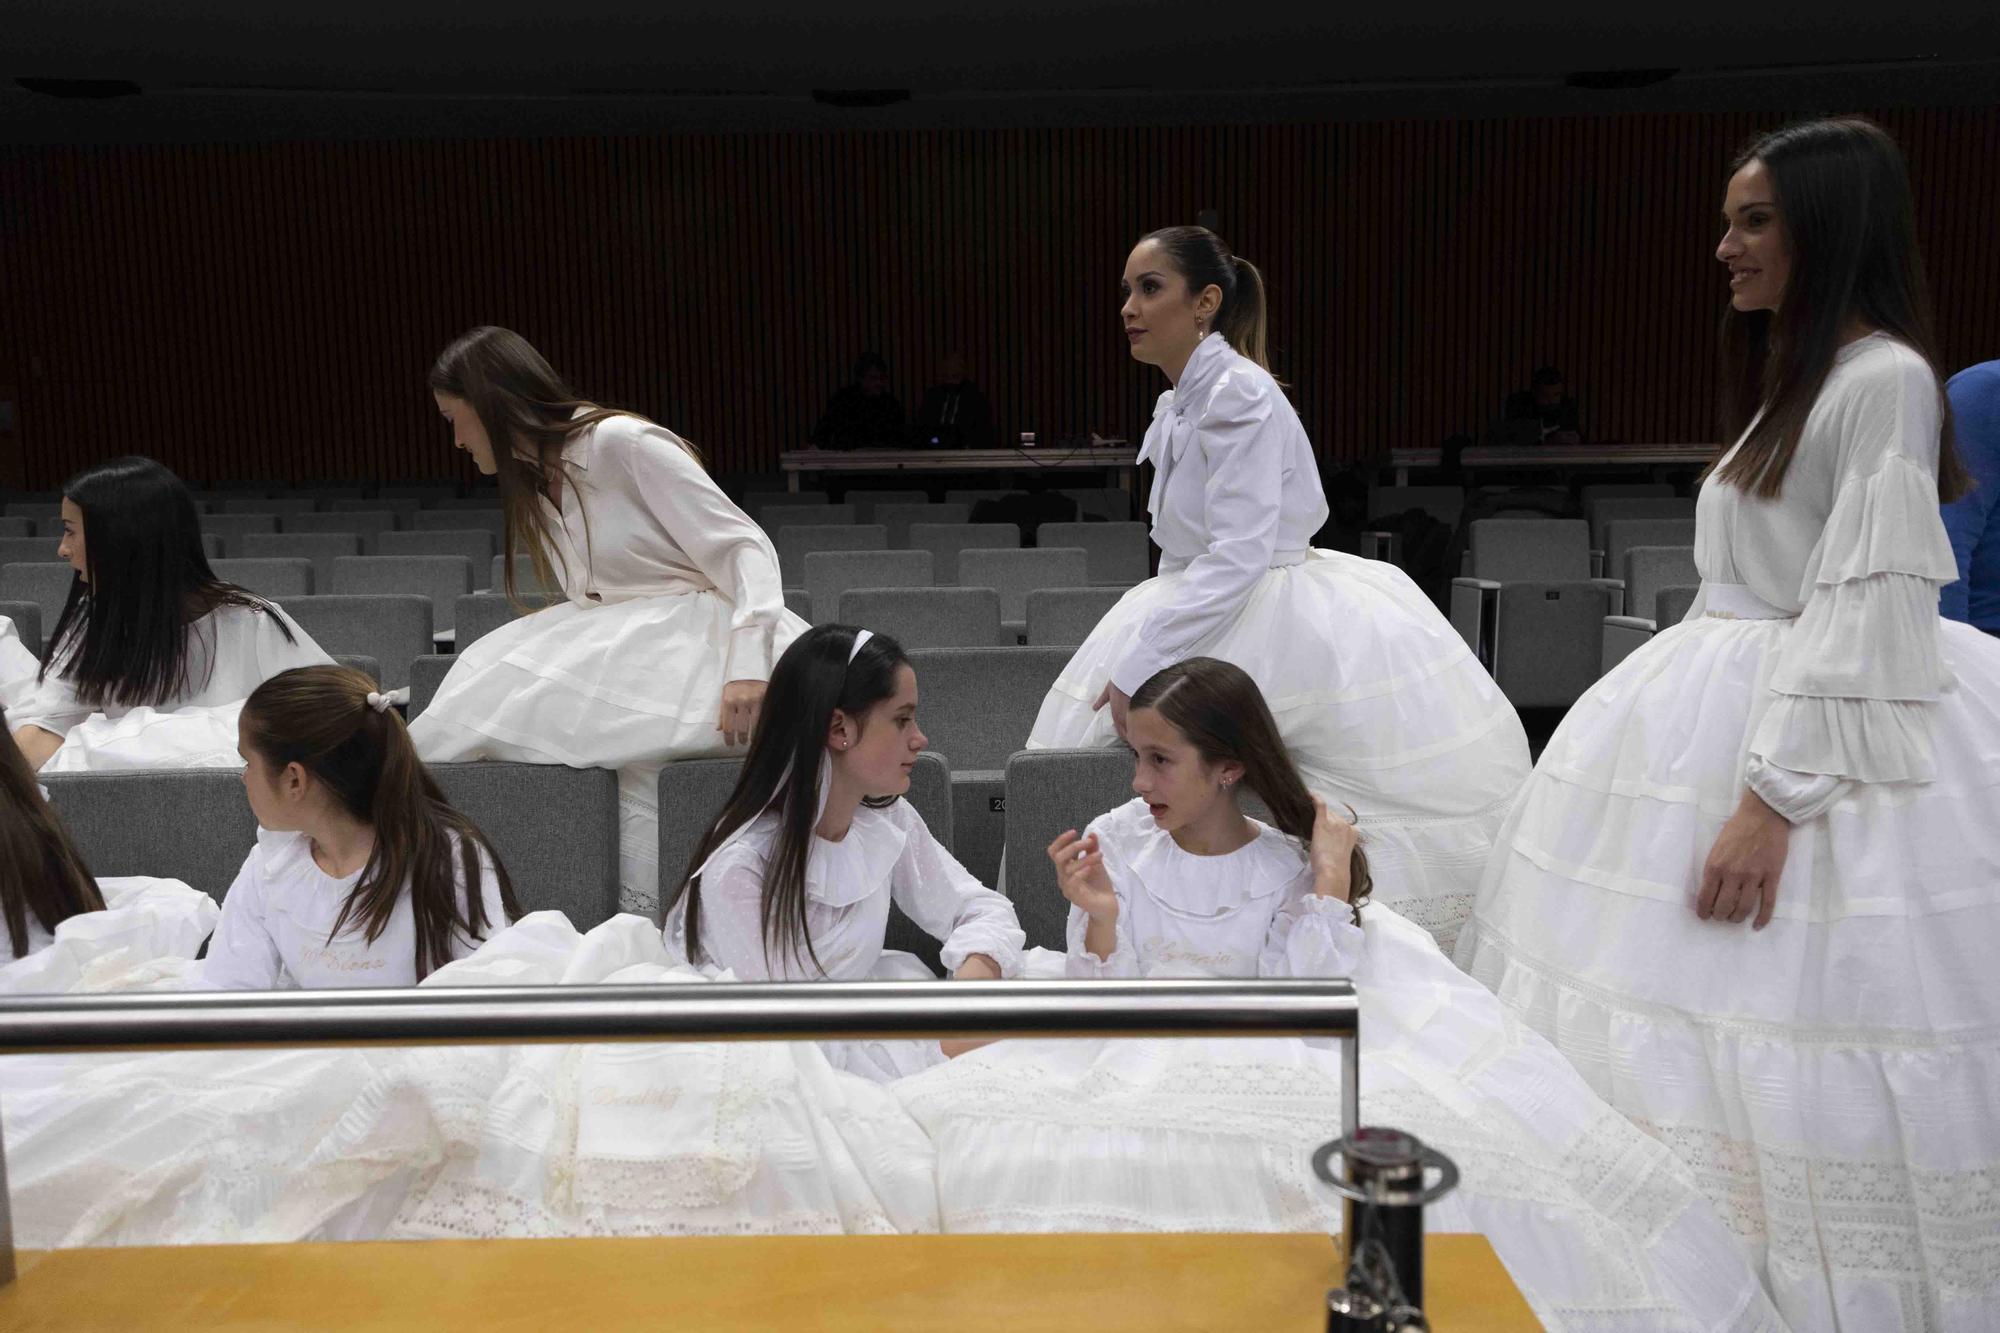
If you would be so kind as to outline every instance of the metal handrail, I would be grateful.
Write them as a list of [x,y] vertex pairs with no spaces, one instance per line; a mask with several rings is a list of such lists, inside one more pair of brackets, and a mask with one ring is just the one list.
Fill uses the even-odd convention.
[[[1143,980],[1097,981],[715,983],[694,985],[485,987],[0,997],[0,1054],[289,1047],[508,1044],[568,1042],[866,1040],[1115,1036],[1336,1038],[1343,1044],[1342,1134],[1359,1129],[1359,1004],[1346,980]],[[0,1285],[15,1277],[3,1137],[0,1133]]]

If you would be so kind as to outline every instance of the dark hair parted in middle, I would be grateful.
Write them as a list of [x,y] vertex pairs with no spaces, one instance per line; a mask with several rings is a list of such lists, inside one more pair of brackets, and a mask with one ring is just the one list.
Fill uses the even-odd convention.
[[[352,923],[373,943],[385,929],[407,882],[415,931],[415,971],[419,979],[451,960],[454,930],[475,941],[520,916],[508,873],[486,836],[448,801],[417,755],[402,719],[391,709],[378,710],[367,701],[376,683],[352,668],[331,665],[294,668],[267,679],[244,703],[240,723],[244,741],[277,773],[296,762],[334,795],[348,815],[373,827],[374,849],[329,933],[329,942]],[[486,921],[479,852],[490,858],[507,921]]]
[[1167,257],[1170,266],[1188,282],[1190,296],[1197,296],[1212,284],[1220,290],[1222,300],[1216,315],[1216,327],[1236,352],[1269,372],[1266,326],[1266,299],[1262,276],[1251,262],[1233,253],[1216,233],[1199,226],[1173,226],[1153,231],[1140,239],[1157,244]]
[[[1243,785],[1263,799],[1278,830],[1310,846],[1316,814],[1313,798],[1290,756],[1268,706],[1254,680],[1238,666],[1219,659],[1196,656],[1168,666],[1147,679],[1130,699],[1129,710],[1153,709],[1194,747],[1208,765],[1232,761],[1244,767]],[[1365,854],[1358,842],[1350,857],[1350,900],[1358,922],[1360,908],[1372,889],[1372,880]]]
[[[686,947],[690,959],[699,960],[700,870],[711,855],[738,830],[775,806],[780,820],[761,899],[761,924],[767,958],[786,955],[820,968],[807,922],[805,885],[807,860],[820,811],[820,768],[835,710],[865,723],[867,712],[897,694],[899,669],[909,664],[903,648],[889,636],[873,633],[856,653],[857,627],[831,624],[814,627],[795,640],[775,664],[740,776],[719,817],[698,844],[676,891],[667,897],[667,908],[684,892]],[[883,809],[900,797],[868,798],[864,804]]]
[[[157,705],[198,692],[208,682],[194,679],[195,622],[222,606],[269,608],[270,603],[216,576],[205,554],[197,512],[185,486],[173,472],[152,459],[134,456],[114,459],[77,473],[62,490],[82,514],[87,577],[76,577],[48,639],[40,677],[54,670],[70,684],[80,702],[96,707]],[[281,617],[272,618],[288,641],[294,636]]]

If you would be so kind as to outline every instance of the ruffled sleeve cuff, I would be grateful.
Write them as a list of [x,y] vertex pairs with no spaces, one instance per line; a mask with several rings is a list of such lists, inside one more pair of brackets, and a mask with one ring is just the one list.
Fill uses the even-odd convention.
[[1138,976],[1137,957],[1129,932],[1129,912],[1122,910],[1116,923],[1113,952],[1108,959],[1101,959],[1085,945],[1085,938],[1090,919],[1086,913],[1072,904],[1066,927],[1066,976],[1084,979],[1134,978]]
[[1017,924],[1012,924],[1011,909],[1005,922],[993,916],[973,918],[958,925],[940,948],[940,960],[948,973],[955,973],[967,957],[978,953],[990,957],[999,968],[1004,979],[1019,975],[1026,936]]
[[1329,896],[1308,893],[1292,901],[1275,917],[1259,968],[1262,976],[1304,978],[1351,977],[1358,966],[1366,943],[1362,928],[1355,923],[1353,909],[1348,902]]

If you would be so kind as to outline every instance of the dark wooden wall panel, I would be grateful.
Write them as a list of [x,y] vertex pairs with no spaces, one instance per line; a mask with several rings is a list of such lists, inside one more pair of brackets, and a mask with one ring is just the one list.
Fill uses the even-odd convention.
[[[1128,245],[1143,230],[1217,209],[1224,234],[1267,273],[1274,358],[1322,452],[1345,461],[1480,428],[1538,362],[1566,368],[1600,438],[1685,442],[1711,435],[1714,327],[1726,292],[1712,256],[1724,164],[1769,117],[1653,115],[1559,120],[1414,121],[1244,127],[713,135],[655,138],[17,150],[0,154],[0,383],[18,389],[27,484],[53,487],[73,468],[115,451],[151,452],[192,477],[415,478],[462,475],[422,383],[429,361],[448,338],[479,321],[519,328],[588,394],[641,408],[698,440],[720,471],[759,471],[804,434],[861,349],[886,353],[907,410],[946,347],[960,346],[996,403],[1002,431],[1142,433],[1161,380],[1130,361],[1118,332],[1116,284]],[[2000,248],[1991,245],[2000,109],[1878,110],[1910,155],[1947,358],[1955,365],[2000,355]]]

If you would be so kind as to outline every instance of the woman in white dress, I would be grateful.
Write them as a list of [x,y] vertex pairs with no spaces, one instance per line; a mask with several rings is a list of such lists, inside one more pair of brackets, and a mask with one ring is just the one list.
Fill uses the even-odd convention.
[[1174,387],[1160,397],[1139,457],[1156,468],[1149,503],[1161,574],[1132,590],[1102,620],[1060,675],[1034,724],[1030,747],[1108,746],[1122,736],[1129,695],[1164,665],[1198,654],[1235,662],[1256,680],[1309,787],[1332,803],[1353,808],[1370,829],[1371,851],[1388,897],[1448,946],[1467,913],[1495,831],[1530,768],[1526,739],[1515,712],[1457,634],[1413,582],[1394,565],[1308,546],[1328,513],[1310,440],[1265,361],[1264,288],[1256,269],[1203,227],[1172,227],[1143,237],[1126,261],[1122,315],[1133,358],[1160,368]]
[[[903,796],[926,739],[915,721],[918,681],[896,642],[846,625],[814,627],[791,645],[773,672],[763,715],[737,785],[697,850],[667,916],[669,948],[696,963],[725,967],[739,980],[935,980],[914,956],[884,948],[891,902],[942,943],[941,960],[953,977],[990,980],[1018,973],[1025,937],[1009,900],[982,885],[939,844]],[[827,1053],[837,1067],[877,1078],[892,1078],[969,1048],[960,1043],[829,1043]]]
[[[1070,914],[1066,968],[1071,977],[1353,977],[1361,1003],[1363,1121],[1407,1129],[1455,1158],[1463,1185],[1426,1217],[1434,1230],[1484,1232],[1545,1324],[1553,1329],[1778,1329],[1775,1315],[1729,1235],[1678,1162],[1596,1098],[1547,1043],[1511,1020],[1488,994],[1444,958],[1429,935],[1380,904],[1359,911],[1372,874],[1351,824],[1309,794],[1253,681],[1233,664],[1199,657],[1157,672],[1130,699],[1126,730],[1136,753],[1134,800],[1050,845]],[[1339,1201],[1312,1176],[1312,1151],[1339,1133],[1340,1059],[1322,1043],[1298,1041],[1119,1040],[1000,1043],[894,1085],[936,1144],[941,1215],[946,1230],[1337,1230]],[[1273,811],[1275,828],[1246,817],[1238,800],[1247,787]]]
[[27,700],[38,685],[40,673],[40,660],[23,642],[13,619],[0,616],[0,709],[15,709]]
[[1725,336],[1729,425],[1741,434],[1702,487],[1695,542],[1703,588],[1688,616],[1619,666],[1572,707],[1508,820],[1458,959],[1560,1048],[1604,1097],[1683,1156],[1739,1235],[1796,1330],[1991,1329],[2000,1275],[2000,996],[1990,978],[2000,939],[2000,643],[1938,615],[1938,591],[1956,572],[1937,506],[1964,486],[1938,384],[1907,180],[1896,144],[1871,122],[1808,122],[1764,136],[1733,164],[1718,255],[1732,276]]
[[527,554],[542,586],[561,589],[565,600],[500,628],[465,649],[411,729],[421,755],[431,762],[485,758],[618,769],[621,804],[621,908],[656,917],[659,899],[657,779],[661,765],[671,760],[729,753],[749,740],[773,662],[805,623],[786,611],[775,550],[767,536],[720,491],[685,440],[645,418],[580,399],[527,341],[509,330],[481,326],[445,348],[430,374],[430,388],[457,441],[486,475],[497,475],[506,512],[506,587],[515,596],[514,555]]
[[233,764],[234,708],[263,680],[287,668],[332,661],[277,605],[217,578],[206,558],[194,503],[177,475],[151,459],[128,456],[89,468],[68,481],[62,502],[63,535],[56,553],[75,569],[70,595],[47,638],[46,652],[33,689],[17,708],[14,737],[33,768],[49,771]]
[[244,704],[239,723],[246,795],[259,826],[257,842],[224,899],[220,923],[202,966],[200,983],[211,989],[279,989],[414,985],[450,960],[465,956],[519,915],[507,873],[483,832],[449,804],[418,758],[401,719],[364,673],[330,665],[286,671],[261,685]]

